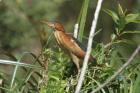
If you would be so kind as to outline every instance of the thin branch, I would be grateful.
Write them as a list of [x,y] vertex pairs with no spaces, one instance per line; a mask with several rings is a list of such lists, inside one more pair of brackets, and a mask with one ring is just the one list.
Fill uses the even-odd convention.
[[13,61],[0,59],[0,64],[11,65],[17,65],[30,68],[40,69],[43,70],[43,68],[42,67],[30,64],[17,62],[18,61]]
[[84,78],[84,77],[86,70],[89,58],[91,51],[92,44],[95,31],[98,18],[99,14],[102,4],[103,0],[98,0],[98,1],[95,12],[93,22],[92,20],[92,24],[91,29],[88,41],[88,45],[86,54],[84,60],[82,69],[80,75],[77,86],[76,87],[75,93],[80,93],[80,91]]
[[114,72],[114,75],[113,75],[101,85],[98,87],[93,91],[90,93],[95,93],[104,87],[110,82],[115,79],[115,77],[119,74],[131,63],[134,58],[138,53],[140,49],[140,45],[139,45],[132,54],[126,63],[120,68],[118,70],[115,74]]
[[77,22],[74,27],[74,37],[77,38],[78,37],[78,33],[79,25]]

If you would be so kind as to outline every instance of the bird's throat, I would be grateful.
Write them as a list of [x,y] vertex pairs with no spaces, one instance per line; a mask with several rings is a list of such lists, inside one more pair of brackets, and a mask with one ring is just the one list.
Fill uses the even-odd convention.
[[63,33],[59,31],[55,31],[54,34],[55,37],[57,42],[58,42],[59,46],[60,45],[62,44],[61,40],[62,42],[62,38],[61,33]]

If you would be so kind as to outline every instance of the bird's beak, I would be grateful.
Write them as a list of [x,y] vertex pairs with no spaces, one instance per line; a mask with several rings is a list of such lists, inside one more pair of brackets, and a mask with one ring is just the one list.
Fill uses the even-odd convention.
[[43,20],[39,22],[42,22],[40,23],[46,24],[50,27],[52,28],[56,28],[55,27],[54,23],[46,21],[47,20]]

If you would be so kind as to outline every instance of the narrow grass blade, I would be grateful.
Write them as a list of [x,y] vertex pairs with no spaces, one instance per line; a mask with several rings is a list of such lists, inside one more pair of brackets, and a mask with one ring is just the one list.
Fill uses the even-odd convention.
[[89,4],[89,0],[84,0],[84,2],[81,9],[82,9],[80,15],[80,22],[79,25],[80,23],[79,29],[79,33],[78,38],[82,43],[82,40],[84,32],[85,25],[87,14]]

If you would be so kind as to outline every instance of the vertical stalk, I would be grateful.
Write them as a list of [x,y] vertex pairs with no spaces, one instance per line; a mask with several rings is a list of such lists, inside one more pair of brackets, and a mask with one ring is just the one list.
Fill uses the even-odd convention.
[[93,39],[95,32],[97,22],[99,15],[100,10],[102,5],[103,0],[98,0],[98,1],[94,15],[94,19],[93,19],[90,33],[88,41],[88,45],[86,55],[84,59],[83,65],[80,75],[77,86],[76,87],[75,93],[80,93],[80,90],[82,86],[82,84],[84,80],[84,78],[86,71],[87,66],[91,51]]
[[89,4],[89,0],[84,0],[84,2],[82,6],[80,14],[78,19],[80,20],[79,23],[79,29],[78,40],[82,42],[82,39],[84,32],[85,25],[87,14]]

